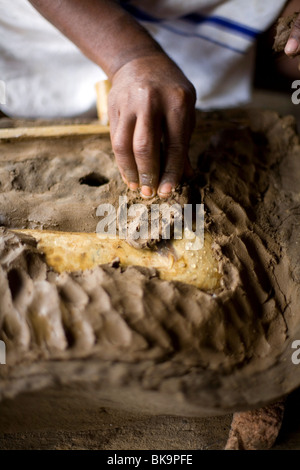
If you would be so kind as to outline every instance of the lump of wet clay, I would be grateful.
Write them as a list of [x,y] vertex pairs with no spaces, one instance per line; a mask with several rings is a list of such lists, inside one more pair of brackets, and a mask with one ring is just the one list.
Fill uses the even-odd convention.
[[299,12],[295,12],[294,14],[284,17],[280,17],[278,20],[276,27],[276,34],[274,40],[273,49],[277,52],[281,52],[284,50],[293,26],[299,14]]
[[[133,247],[142,249],[145,248],[154,248],[163,237],[163,219],[169,215],[169,226],[170,234],[169,238],[172,238],[174,223],[174,219],[176,216],[176,212],[172,211],[169,213],[170,208],[177,206],[181,213],[185,205],[190,202],[191,185],[184,183],[177,186],[169,197],[161,200],[158,195],[148,200],[141,197],[138,193],[127,190],[126,193],[128,210],[133,205],[141,204],[144,210],[137,214],[135,213],[133,217],[128,217],[127,226],[127,242]],[[153,238],[151,235],[151,220],[153,217],[152,209],[155,205],[159,206],[159,210],[157,224],[158,230],[157,237]],[[135,237],[137,231],[138,233],[141,226],[145,220],[145,217],[148,223],[148,229],[146,237]],[[146,215],[144,211],[146,208]]]

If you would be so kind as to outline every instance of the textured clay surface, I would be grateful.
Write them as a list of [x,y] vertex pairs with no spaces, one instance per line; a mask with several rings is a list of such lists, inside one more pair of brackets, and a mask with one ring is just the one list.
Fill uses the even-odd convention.
[[12,398],[20,393],[54,387],[74,388],[127,410],[186,416],[210,416],[264,406],[288,393],[300,384],[300,376],[291,360],[291,341],[300,338],[300,254],[299,243],[300,205],[300,148],[292,117],[279,118],[274,112],[233,112],[199,115],[190,153],[193,165],[198,171],[191,198],[194,203],[203,202],[205,207],[205,228],[212,238],[212,244],[221,277],[220,286],[212,291],[204,291],[188,284],[161,280],[156,270],[138,266],[122,268],[112,262],[89,270],[58,274],[51,269],[31,236],[13,233],[9,229],[18,228],[94,232],[98,221],[95,210],[101,202],[118,203],[118,197],[126,191],[114,162],[108,137],[83,137],[0,143],[0,200],[2,228],[0,238],[0,313],[1,339],[7,344],[7,365],[0,370],[0,399]]

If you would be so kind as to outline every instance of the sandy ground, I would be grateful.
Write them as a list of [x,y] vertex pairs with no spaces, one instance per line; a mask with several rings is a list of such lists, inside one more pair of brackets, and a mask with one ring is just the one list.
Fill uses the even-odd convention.
[[69,401],[57,396],[57,392],[51,391],[39,394],[34,400],[30,394],[24,395],[18,399],[16,404],[12,401],[3,403],[0,408],[1,419],[0,428],[0,445],[2,449],[79,449],[102,450],[123,450],[206,449],[222,449],[225,444],[231,421],[231,416],[215,417],[204,419],[196,419],[167,416],[151,416],[138,413],[131,413],[101,406],[96,408],[90,402],[82,403],[81,399]]
[[[8,400],[0,404],[0,448],[4,450],[19,449],[66,450],[222,450],[225,445],[230,427],[232,415],[207,418],[189,418],[170,416],[151,416],[140,413],[131,413],[113,409],[107,406],[96,406],[90,402],[82,400],[79,396],[71,401],[57,391],[49,390],[35,395],[29,393],[21,395],[16,401]],[[288,398],[283,426],[273,450],[300,450],[300,389]]]

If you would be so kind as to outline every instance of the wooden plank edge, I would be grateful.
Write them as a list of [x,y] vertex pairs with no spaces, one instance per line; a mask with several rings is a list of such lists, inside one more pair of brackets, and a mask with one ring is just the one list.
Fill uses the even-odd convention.
[[6,128],[0,129],[0,140],[20,139],[33,138],[60,137],[74,136],[87,135],[108,135],[110,131],[109,126],[104,126],[100,124],[83,124],[81,125],[58,125],[48,126],[26,127]]

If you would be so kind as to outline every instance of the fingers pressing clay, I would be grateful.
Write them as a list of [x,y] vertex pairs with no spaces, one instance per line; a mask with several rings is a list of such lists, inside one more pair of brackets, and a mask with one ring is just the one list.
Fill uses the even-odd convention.
[[300,48],[300,16],[299,12],[295,12],[294,14],[287,16],[279,18],[276,29],[276,35],[274,41],[273,48],[276,52],[280,52],[284,51],[288,56],[295,56],[299,54]]

